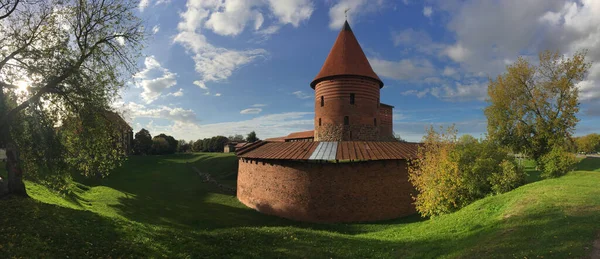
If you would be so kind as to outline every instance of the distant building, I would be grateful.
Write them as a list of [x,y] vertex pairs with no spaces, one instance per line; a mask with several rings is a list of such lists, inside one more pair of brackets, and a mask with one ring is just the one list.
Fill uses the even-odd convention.
[[117,141],[119,141],[123,150],[126,155],[131,155],[133,148],[133,129],[118,113],[111,111],[106,111],[104,114],[107,119],[116,130],[118,134],[118,138]]
[[228,153],[233,152],[249,143],[245,142],[228,142],[224,147],[224,153]]
[[314,102],[315,106],[314,130],[292,133],[284,137],[272,138],[248,144],[236,150],[239,161],[237,188],[237,198],[244,204],[263,213],[275,215],[296,220],[314,222],[355,222],[391,219],[415,213],[412,197],[414,189],[408,179],[408,160],[416,158],[419,143],[398,142],[393,135],[393,106],[380,103],[380,90],[384,84],[372,69],[353,32],[346,21],[319,73],[309,85],[315,90]]

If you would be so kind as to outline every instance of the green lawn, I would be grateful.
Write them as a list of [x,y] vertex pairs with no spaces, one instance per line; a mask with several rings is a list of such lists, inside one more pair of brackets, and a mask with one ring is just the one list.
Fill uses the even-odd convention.
[[592,243],[600,233],[600,158],[587,158],[581,162],[579,170],[561,178],[533,182],[506,194],[485,198],[455,213],[428,220],[415,216],[385,222],[354,224],[308,224],[263,215],[245,207],[233,197],[222,193],[211,185],[203,182],[190,166],[211,174],[222,183],[234,186],[238,160],[231,154],[199,154],[133,157],[122,167],[104,179],[76,179],[77,188],[73,196],[62,197],[35,183],[27,182],[28,190],[33,199],[0,200],[0,257],[137,257],[230,258],[235,257],[398,258],[459,257],[487,258],[491,257],[564,258],[588,257],[593,249]]

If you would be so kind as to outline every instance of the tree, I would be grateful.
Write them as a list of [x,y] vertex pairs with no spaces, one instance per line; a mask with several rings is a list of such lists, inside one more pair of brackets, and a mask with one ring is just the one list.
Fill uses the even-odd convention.
[[593,133],[588,135],[575,138],[576,145],[577,147],[577,151],[580,152],[587,153],[600,152],[600,134],[597,134]]
[[491,193],[502,193],[513,189],[523,184],[525,179],[525,173],[508,153],[495,142],[483,139],[479,140],[469,135],[465,135],[457,139],[457,131],[452,126],[446,129],[440,128],[440,132],[436,132],[431,126],[428,130],[422,145],[418,150],[417,159],[409,162],[409,180],[415,187],[418,192],[415,198],[416,209],[422,216],[435,216],[455,211]]
[[170,147],[168,142],[166,138],[161,136],[156,136],[151,140],[153,141],[152,148],[152,153],[156,155],[161,155],[166,154],[170,151]]
[[192,147],[192,151],[195,152],[200,152],[204,151],[204,144],[202,139],[199,139],[193,143]]
[[152,143],[153,145],[152,137],[149,132],[149,131],[143,128],[140,131],[135,134],[134,145],[134,153],[140,155],[147,155],[151,153],[152,149]]
[[245,141],[243,135],[237,134],[235,135],[229,136],[228,138],[230,142],[241,142]]
[[257,138],[255,131],[250,132],[247,136],[246,141],[249,142],[255,142],[259,140],[259,138]]
[[488,134],[491,139],[509,147],[515,152],[527,154],[537,161],[555,146],[564,146],[571,136],[578,121],[576,114],[579,110],[577,83],[584,79],[590,66],[585,60],[585,52],[579,52],[570,58],[566,58],[554,52],[547,51],[539,53],[539,65],[534,65],[525,59],[521,57],[512,65],[507,66],[507,72],[490,81],[488,87],[489,105],[485,110],[488,122]]
[[177,151],[178,141],[173,137],[172,136],[162,133],[156,136],[159,137],[163,138],[167,141],[168,145],[167,151],[166,149],[164,153],[160,153],[162,154],[173,154]]
[[177,152],[180,153],[185,153],[191,151],[191,146],[188,141],[183,140],[179,140],[178,143],[177,148]]
[[[22,179],[23,173],[56,175],[69,172],[74,168],[84,175],[106,174],[121,163],[122,157],[114,143],[118,133],[106,123],[108,119],[100,111],[110,110],[110,104],[118,94],[118,90],[136,69],[136,60],[145,36],[142,23],[134,14],[137,7],[136,2],[121,0],[90,0],[36,1],[34,6],[31,1],[3,0],[0,4],[0,18],[2,22],[0,29],[0,41],[2,45],[0,52],[0,143],[6,146],[7,158],[7,191],[12,194],[27,196]],[[54,130],[61,122],[63,130]],[[71,126],[63,122],[73,121]]]

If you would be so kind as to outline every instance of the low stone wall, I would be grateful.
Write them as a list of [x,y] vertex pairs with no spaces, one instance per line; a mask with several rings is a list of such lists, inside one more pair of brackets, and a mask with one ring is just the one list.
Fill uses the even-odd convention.
[[275,160],[261,161],[240,159],[237,185],[237,197],[244,204],[261,212],[295,220],[314,222],[350,222],[373,221],[397,218],[415,213],[415,209],[411,198],[414,188],[408,181],[406,160],[389,160],[346,163],[313,163],[298,161]]

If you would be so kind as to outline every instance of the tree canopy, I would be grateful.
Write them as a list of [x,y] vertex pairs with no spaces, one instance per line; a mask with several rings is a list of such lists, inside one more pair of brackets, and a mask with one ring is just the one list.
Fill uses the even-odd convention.
[[120,134],[103,111],[111,111],[110,105],[124,84],[136,70],[136,60],[139,55],[145,36],[141,20],[135,16],[136,2],[123,0],[59,0],[15,1],[0,1],[0,80],[0,141],[7,149],[8,188],[10,193],[26,195],[22,177],[24,171],[31,175],[47,173],[51,175],[75,169],[85,175],[103,175],[119,164],[123,154],[115,143]]
[[255,131],[250,132],[247,136],[246,141],[249,142],[254,142],[259,140],[259,139],[256,134]]
[[485,110],[488,122],[488,133],[490,138],[509,147],[515,152],[521,152],[537,160],[557,145],[562,147],[570,138],[578,121],[576,114],[579,110],[577,83],[585,78],[590,65],[585,59],[585,52],[579,52],[569,59],[555,52],[546,51],[539,54],[539,64],[536,65],[521,57],[512,65],[507,66],[507,71],[495,79],[491,79],[488,86],[489,105]]

